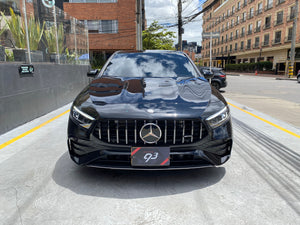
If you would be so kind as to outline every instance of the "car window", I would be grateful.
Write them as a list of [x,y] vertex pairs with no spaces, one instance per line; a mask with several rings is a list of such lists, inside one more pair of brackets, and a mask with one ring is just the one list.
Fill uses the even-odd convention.
[[103,72],[103,76],[122,77],[197,77],[198,75],[195,69],[189,59],[184,55],[180,53],[156,53],[151,52],[147,53],[119,53],[113,56],[113,57]]
[[213,71],[214,75],[225,75],[225,73],[221,70],[215,70]]

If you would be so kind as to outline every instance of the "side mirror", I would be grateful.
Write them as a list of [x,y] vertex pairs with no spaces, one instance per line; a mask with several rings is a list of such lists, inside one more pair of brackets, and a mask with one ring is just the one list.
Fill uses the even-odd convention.
[[100,72],[99,69],[95,69],[97,70],[92,70],[88,72],[87,73],[88,78],[89,77],[93,77],[93,78]]
[[204,77],[208,80],[212,78],[213,78],[214,75],[213,72],[208,71],[210,70],[207,70],[203,71],[203,73]]

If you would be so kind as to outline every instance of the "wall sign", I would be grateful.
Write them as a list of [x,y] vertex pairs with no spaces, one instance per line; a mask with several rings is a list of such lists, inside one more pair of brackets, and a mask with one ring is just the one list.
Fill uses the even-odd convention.
[[34,69],[33,65],[27,64],[29,65],[24,65],[26,64],[19,66],[19,74],[21,75],[28,74],[32,74],[34,73]]

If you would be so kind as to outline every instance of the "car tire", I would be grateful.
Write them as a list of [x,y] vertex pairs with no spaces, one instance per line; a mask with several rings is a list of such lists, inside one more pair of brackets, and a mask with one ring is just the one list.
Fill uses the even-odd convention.
[[217,82],[213,82],[210,84],[218,90],[220,89],[220,84]]
[[300,83],[300,76],[298,76],[297,79],[298,83]]

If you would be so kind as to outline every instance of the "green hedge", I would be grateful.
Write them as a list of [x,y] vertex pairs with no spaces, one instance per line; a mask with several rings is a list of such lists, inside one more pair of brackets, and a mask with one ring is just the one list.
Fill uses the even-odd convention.
[[273,66],[273,63],[268,61],[262,61],[264,62],[250,63],[232,64],[227,64],[225,65],[225,69],[228,71],[240,71],[249,72],[253,72],[256,70],[261,71],[268,70],[266,71],[271,71]]

